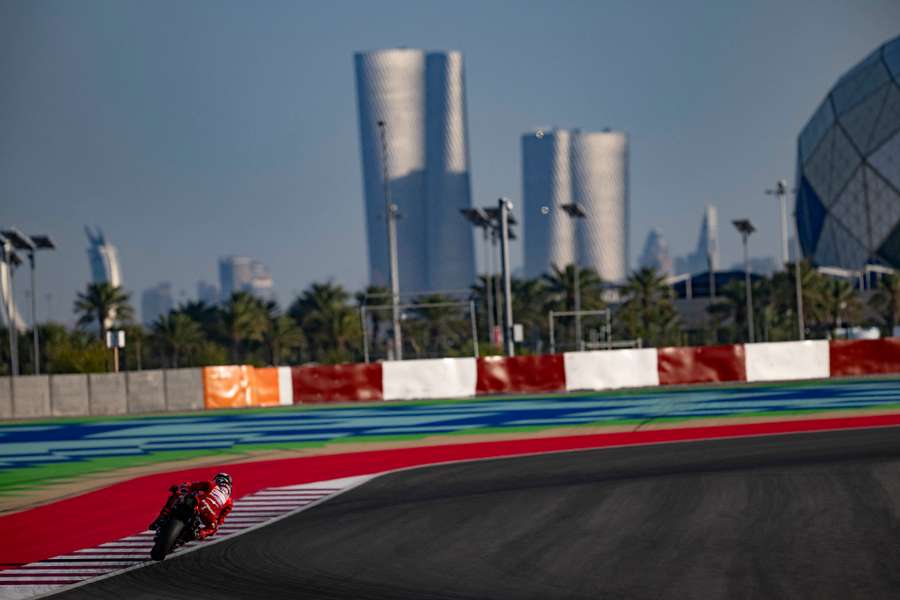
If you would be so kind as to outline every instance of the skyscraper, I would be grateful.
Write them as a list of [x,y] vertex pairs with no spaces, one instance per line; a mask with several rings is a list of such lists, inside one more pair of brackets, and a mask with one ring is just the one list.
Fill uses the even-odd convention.
[[172,291],[172,284],[169,282],[161,282],[155,286],[147,289],[142,293],[141,306],[141,314],[142,322],[146,325],[150,325],[157,320],[160,316],[168,314],[174,307],[174,303]]
[[550,208],[572,203],[572,192],[570,162],[570,133],[563,130],[555,130],[546,132],[540,131],[522,136],[523,168],[523,225],[525,233],[524,255],[526,277],[535,278],[549,271],[552,264],[562,268],[575,261],[575,232],[570,219],[562,210]]
[[273,280],[267,267],[261,262],[248,257],[232,255],[220,258],[219,265],[221,302],[227,302],[234,292],[246,292],[254,295],[264,300],[274,300]]
[[215,305],[219,303],[220,297],[219,287],[212,283],[202,280],[197,282],[197,301],[210,305]]
[[593,268],[605,281],[620,282],[627,278],[629,262],[628,142],[626,134],[612,131],[594,132],[583,132],[575,130],[571,139],[571,158],[573,201],[582,206],[588,216],[578,221],[578,261],[584,267]]
[[[522,153],[526,277],[535,277],[550,270],[552,264],[561,269],[577,260],[582,267],[594,268],[605,281],[622,281],[627,275],[629,260],[628,142],[626,134],[612,131],[594,132],[556,130],[536,131],[522,136]],[[579,203],[587,215],[575,222],[560,209],[561,204]]]
[[122,286],[121,271],[116,247],[107,242],[102,231],[98,228],[93,232],[86,225],[85,230],[89,243],[87,251],[90,265],[93,283],[108,283],[114,287]]
[[695,251],[687,256],[677,258],[675,262],[675,270],[677,274],[688,273],[692,274],[704,272],[711,270],[719,270],[719,258],[717,242],[718,223],[716,206],[705,206],[705,208]]
[[[472,230],[458,211],[471,205],[470,196],[463,62],[459,52],[432,52],[401,48],[355,54],[355,61],[368,247],[370,284],[388,285],[389,275],[384,177],[386,169],[391,200],[398,206],[401,216],[397,224],[400,286],[403,292],[468,288],[475,276]],[[380,121],[384,123],[386,153],[382,152]]]
[[639,266],[643,268],[651,268],[656,270],[663,275],[672,275],[673,264],[668,249],[668,244],[659,229],[652,229],[648,234],[644,246],[643,251],[639,260]]

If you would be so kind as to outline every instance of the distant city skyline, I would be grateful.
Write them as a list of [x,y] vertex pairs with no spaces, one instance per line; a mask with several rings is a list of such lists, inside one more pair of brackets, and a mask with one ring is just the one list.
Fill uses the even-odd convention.
[[680,257],[676,257],[673,262],[674,274],[696,273],[707,272],[711,269],[720,271],[720,259],[718,245],[719,230],[718,225],[718,212],[715,206],[707,205],[704,209],[699,231],[698,238],[694,251]]
[[[52,293],[53,319],[71,323],[73,298],[90,279],[81,225],[99,224],[117,247],[126,289],[134,295],[160,281],[171,281],[175,290],[194,290],[197,280],[216,281],[216,257],[230,253],[256,257],[269,266],[285,304],[312,282],[331,280],[358,291],[368,280],[353,54],[361,49],[401,46],[457,49],[465,56],[472,204],[482,206],[510,196],[522,218],[519,134],[530,129],[581,126],[595,131],[610,126],[629,132],[631,147],[632,256],[637,257],[646,232],[657,226],[666,234],[672,255],[683,255],[694,247],[697,216],[705,204],[716,204],[722,224],[746,216],[758,226],[752,247],[777,256],[781,238],[776,199],[764,194],[781,178],[794,185],[798,134],[839,76],[897,33],[900,5],[892,0],[711,3],[698,0],[649,6],[625,2],[566,5],[539,2],[513,12],[504,4],[462,4],[449,11],[441,4],[402,2],[321,6],[314,12],[297,3],[274,1],[264,8],[231,2],[47,2],[0,3],[0,127],[0,222],[52,235],[59,249],[42,261],[37,276],[41,296]],[[723,265],[740,260],[740,237],[723,226],[719,242]],[[522,264],[523,245],[512,243],[513,269]],[[17,302],[27,307],[27,287],[17,279]],[[40,301],[39,316],[44,321],[48,308]]]
[[668,249],[668,244],[664,237],[662,232],[657,227],[650,230],[646,238],[643,250],[639,259],[638,267],[643,268],[651,268],[656,270],[666,276],[670,276],[674,274],[673,269],[673,262]]
[[144,290],[141,296],[141,322],[146,326],[152,325],[160,316],[167,315],[175,306],[175,302],[173,292],[173,288],[171,282],[162,282],[150,288]]
[[232,255],[219,258],[219,302],[226,303],[235,292],[247,292],[267,301],[275,299],[275,294],[272,276],[267,266],[260,261],[249,257]]

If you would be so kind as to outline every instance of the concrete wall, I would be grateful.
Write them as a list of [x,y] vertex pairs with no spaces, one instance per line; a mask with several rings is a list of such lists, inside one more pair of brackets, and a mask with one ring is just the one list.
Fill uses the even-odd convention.
[[86,376],[81,374],[50,375],[50,388],[51,410],[53,416],[84,416],[89,414],[89,400],[88,381]]
[[126,373],[127,403],[127,413],[163,412],[166,408],[164,381],[163,370],[151,370],[149,371],[134,371]]
[[203,410],[204,404],[203,369],[135,371],[120,373],[78,374],[39,376],[0,377],[0,419],[23,419],[55,416],[64,417],[153,413],[158,412]]
[[10,377],[0,377],[0,419],[8,419],[12,417],[12,393]]
[[204,406],[203,384],[202,369],[196,368],[192,369],[176,369],[164,371],[165,387],[166,411],[181,411],[202,410]]
[[49,377],[45,375],[27,375],[12,378],[13,418],[24,418],[47,417],[51,416],[50,390]]
[[106,415],[125,414],[127,410],[126,382],[124,373],[104,373],[100,374],[88,374],[90,401],[90,415]]

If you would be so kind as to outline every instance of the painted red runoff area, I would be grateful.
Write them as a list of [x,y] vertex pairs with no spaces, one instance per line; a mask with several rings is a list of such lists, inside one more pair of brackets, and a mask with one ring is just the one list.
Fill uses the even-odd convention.
[[660,385],[684,384],[741,381],[746,381],[745,354],[743,344],[699,347],[671,347],[658,349],[658,369]]
[[372,401],[383,400],[382,368],[380,363],[359,363],[355,364],[323,365],[292,367],[292,381],[294,404],[337,402]]
[[477,394],[516,393],[532,393],[565,391],[566,383],[563,354],[553,354],[551,355],[521,356],[509,357],[495,356],[479,358],[477,362]]
[[226,469],[234,476],[236,497],[253,493],[263,488],[313,482],[439,463],[560,451],[698,440],[900,425],[900,414],[890,415],[843,417],[641,431],[458,444],[339,454],[233,464],[223,464],[144,476],[81,495],[0,518],[0,565],[8,569],[17,564],[37,561],[117,539],[142,531],[154,517],[168,494],[167,487],[176,482],[209,478],[216,471]]
[[829,351],[831,376],[854,376],[858,375],[900,373],[900,339],[894,338],[885,338],[870,340],[839,340],[831,341]]

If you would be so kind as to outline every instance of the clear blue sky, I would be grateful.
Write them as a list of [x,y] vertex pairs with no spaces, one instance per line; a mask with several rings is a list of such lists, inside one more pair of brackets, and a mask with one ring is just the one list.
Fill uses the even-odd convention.
[[[177,2],[0,0],[0,224],[53,235],[60,251],[40,256],[39,287],[53,294],[50,317],[69,322],[74,294],[89,278],[83,224],[100,225],[120,251],[125,283],[138,305],[141,290],[166,279],[193,298],[197,279],[216,281],[216,257],[230,253],[250,255],[269,264],[282,303],[313,281],[331,279],[355,289],[365,285],[366,267],[361,176],[352,56],[353,51],[396,46],[462,50],[466,61],[473,196],[480,205],[503,195],[520,198],[519,135],[537,126],[621,129],[631,134],[632,262],[636,259],[649,228],[661,228],[675,256],[693,249],[704,204],[718,205],[723,265],[739,258],[739,243],[728,222],[735,217],[750,217],[761,230],[752,240],[754,255],[778,255],[778,213],[773,199],[762,194],[777,178],[794,178],[795,136],[836,79],[871,50],[900,32],[900,2],[885,0],[618,2]],[[39,310],[45,319],[48,304],[42,297]]]

